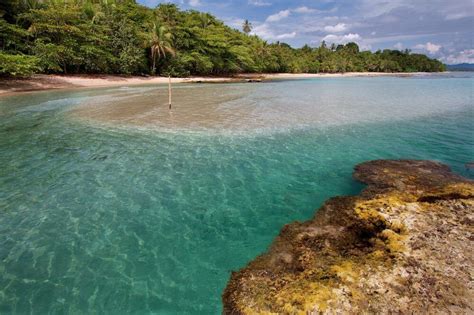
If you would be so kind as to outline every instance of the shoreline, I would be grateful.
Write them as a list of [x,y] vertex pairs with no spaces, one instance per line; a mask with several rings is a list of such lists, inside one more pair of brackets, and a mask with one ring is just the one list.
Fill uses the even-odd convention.
[[[50,75],[40,74],[24,79],[0,79],[0,97],[5,96],[16,95],[21,93],[43,91],[88,88],[96,88],[162,84],[168,84],[168,77],[151,77],[128,76],[110,75]],[[172,83],[220,83],[257,82],[275,80],[319,78],[350,77],[385,77],[389,76],[402,77],[408,77],[427,74],[422,72],[414,73],[393,73],[371,72],[350,72],[346,73],[339,73],[311,74],[305,73],[297,74],[287,73],[265,74],[242,74],[226,77],[203,77],[171,78]]]

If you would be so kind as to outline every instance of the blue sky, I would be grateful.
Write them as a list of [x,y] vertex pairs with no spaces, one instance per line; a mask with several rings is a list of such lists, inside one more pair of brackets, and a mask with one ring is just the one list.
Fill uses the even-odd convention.
[[319,46],[322,40],[331,43],[345,43],[351,41],[357,42],[364,49],[374,50],[387,48],[394,49],[410,49],[415,52],[420,52],[439,59],[448,64],[467,62],[474,63],[473,33],[474,29],[474,0],[292,0],[174,0],[170,1],[150,0],[137,0],[142,4],[153,7],[160,3],[169,2],[177,4],[181,9],[193,9],[211,13],[232,27],[240,29],[244,19],[249,19],[254,27],[253,32],[270,42],[279,41],[286,42],[295,47],[300,47],[306,43],[312,46]]

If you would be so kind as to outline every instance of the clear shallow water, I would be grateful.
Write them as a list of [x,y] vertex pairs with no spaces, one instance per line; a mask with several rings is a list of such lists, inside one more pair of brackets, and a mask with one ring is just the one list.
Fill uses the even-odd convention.
[[[362,186],[350,180],[353,166],[362,161],[380,158],[435,159],[449,164],[456,171],[473,179],[474,175],[465,169],[464,163],[474,160],[472,77],[437,76],[413,78],[368,78],[322,79],[241,85],[196,85],[175,87],[184,98],[177,102],[173,118],[160,123],[157,117],[166,113],[156,108],[138,109],[125,114],[115,106],[124,106],[118,99],[130,98],[129,106],[141,106],[155,97],[156,88],[144,87],[87,91],[37,93],[0,99],[0,294],[0,313],[54,312],[99,313],[220,314],[220,296],[231,271],[239,268],[265,250],[284,224],[310,218],[325,199],[337,195],[358,193]],[[207,115],[197,114],[193,102]],[[220,99],[213,101],[208,96],[213,93]],[[103,105],[90,108],[95,102]]]
[[295,129],[322,128],[341,125],[408,119],[465,108],[472,96],[469,92],[473,82],[463,77],[457,78],[435,75],[430,77],[398,78],[388,77],[376,78],[337,78],[284,81],[262,84],[235,84],[179,85],[174,88],[173,99],[174,106],[172,112],[168,110],[167,86],[114,89],[95,97],[87,96],[70,113],[70,117],[94,123],[100,122],[115,126],[130,126],[141,129],[177,132],[197,132],[227,134],[235,134],[277,133]]

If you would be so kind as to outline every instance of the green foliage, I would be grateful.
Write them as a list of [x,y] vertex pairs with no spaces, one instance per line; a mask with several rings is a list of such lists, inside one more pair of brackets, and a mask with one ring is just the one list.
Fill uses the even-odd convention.
[[66,63],[70,57],[71,50],[68,50],[66,46],[55,44],[49,43],[45,43],[42,39],[37,40],[32,48],[34,55],[38,57],[41,65],[43,69],[47,72],[63,72],[63,66],[66,70]]
[[39,61],[37,57],[33,56],[21,55],[13,55],[5,53],[0,51],[0,75],[3,76],[22,77],[26,77],[38,72],[42,70],[39,65]]
[[27,49],[25,43],[28,39],[29,33],[24,29],[14,24],[10,24],[4,19],[0,17],[0,50],[9,50],[14,51]]
[[444,64],[420,54],[412,54],[408,51],[387,50],[375,52],[361,51],[356,43],[327,46],[325,42],[319,47],[314,48],[307,46],[295,49],[284,43],[269,44],[258,37],[249,35],[253,26],[247,20],[242,26],[244,33],[230,28],[210,14],[191,10],[182,12],[175,4],[161,4],[153,9],[142,6],[131,0],[2,0],[0,4],[0,50],[3,60],[10,60],[10,65],[0,64],[3,75],[25,75],[41,70],[48,73],[82,73],[157,74],[177,76],[200,75],[224,75],[245,72],[284,72],[329,73],[355,71],[411,72],[416,71],[444,71]]

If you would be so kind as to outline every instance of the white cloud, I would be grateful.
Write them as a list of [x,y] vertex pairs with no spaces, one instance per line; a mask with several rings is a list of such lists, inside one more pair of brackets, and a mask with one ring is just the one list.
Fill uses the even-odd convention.
[[333,33],[338,33],[343,32],[347,30],[347,25],[344,23],[339,23],[333,26],[329,25],[324,27],[324,29],[326,32]]
[[292,32],[290,33],[286,33],[278,35],[275,36],[275,38],[280,40],[282,39],[286,39],[295,38],[297,34],[296,32]]
[[300,6],[302,7],[299,7],[293,10],[295,13],[306,14],[317,12],[319,10],[309,8],[305,6]]
[[223,19],[225,23],[231,27],[237,29],[241,29],[243,24],[245,20],[240,18],[225,18]]
[[[277,22],[281,20],[289,17],[292,13],[301,14],[309,14],[314,13],[331,12],[335,10],[333,8],[329,11],[322,11],[305,6],[301,6],[294,9],[288,9],[280,11],[278,13],[271,15],[267,17],[266,22]],[[263,1],[261,0],[248,0],[250,4],[250,2]]]
[[438,52],[441,48],[443,46],[435,44],[428,42],[425,44],[419,44],[413,47],[416,49],[423,50],[424,50],[430,53],[430,54],[434,54]]
[[324,37],[322,40],[328,42],[328,43],[343,44],[350,42],[354,42],[361,41],[362,39],[360,35],[356,33],[351,33],[344,35],[340,35],[330,34]]
[[189,0],[189,5],[195,7],[200,6],[201,4],[200,0]]
[[248,0],[248,4],[251,5],[261,7],[267,6],[271,6],[272,4],[272,3],[262,0]]
[[474,63],[474,49],[467,49],[457,53],[449,55],[446,57],[441,58],[442,61],[448,64],[470,63]]
[[401,42],[397,42],[399,43],[396,43],[393,47],[398,50],[403,50],[403,46],[404,47],[402,43]]
[[[269,41],[281,40],[300,48],[305,42],[317,45],[323,40],[338,43],[354,41],[362,48],[369,48],[374,50],[390,48],[403,50],[408,48],[420,53],[427,54],[431,57],[442,58],[443,62],[456,62],[470,59],[467,53],[472,48],[472,17],[474,13],[472,9],[472,0],[363,0],[343,1],[345,5],[333,0],[285,1],[287,7],[282,7],[284,1],[268,0],[218,1],[200,0],[202,10],[207,10],[211,5],[216,5],[215,11],[224,10],[217,7],[217,3],[226,9],[233,8],[230,12],[235,15],[224,19],[228,25],[241,30],[243,19],[250,17],[248,12],[241,12],[238,7],[243,5],[249,10],[258,9],[260,5],[266,5],[264,12],[260,9],[251,16],[254,27],[253,34],[257,34]],[[165,0],[176,3],[181,2],[186,9],[191,8],[188,0]],[[162,0],[138,0],[150,2],[162,2]],[[430,2],[430,10],[427,11],[426,1]],[[423,21],[418,20],[423,15]],[[261,14],[266,11],[266,15]]]
[[297,36],[297,32],[295,31],[287,33],[279,33],[275,32],[274,27],[266,23],[264,23],[254,27],[252,34],[255,34],[266,40],[277,40],[292,39],[296,37]]
[[[365,39],[366,42],[373,44],[379,44],[388,42],[399,41],[403,42],[404,41],[413,40],[430,36],[434,35],[432,34],[418,34],[414,35],[405,35],[385,36],[381,36]],[[377,35],[375,34],[370,34],[373,35]]]
[[403,7],[410,8],[414,7],[413,0],[389,0],[391,1],[383,0],[362,0],[360,7],[362,13],[367,17],[377,17],[389,13],[394,10]]
[[[350,34],[341,35],[331,34],[327,35],[320,40],[321,42],[324,41],[328,44],[346,44],[350,42],[354,42],[358,44],[361,50],[371,50],[372,46],[363,37],[356,33],[348,33]],[[318,41],[314,41],[315,44]]]
[[275,14],[271,15],[267,17],[266,22],[276,22],[288,17],[291,13],[290,10],[283,10]]
[[448,14],[445,16],[445,20],[456,20],[472,16],[472,12],[467,11],[467,12],[452,13]]

